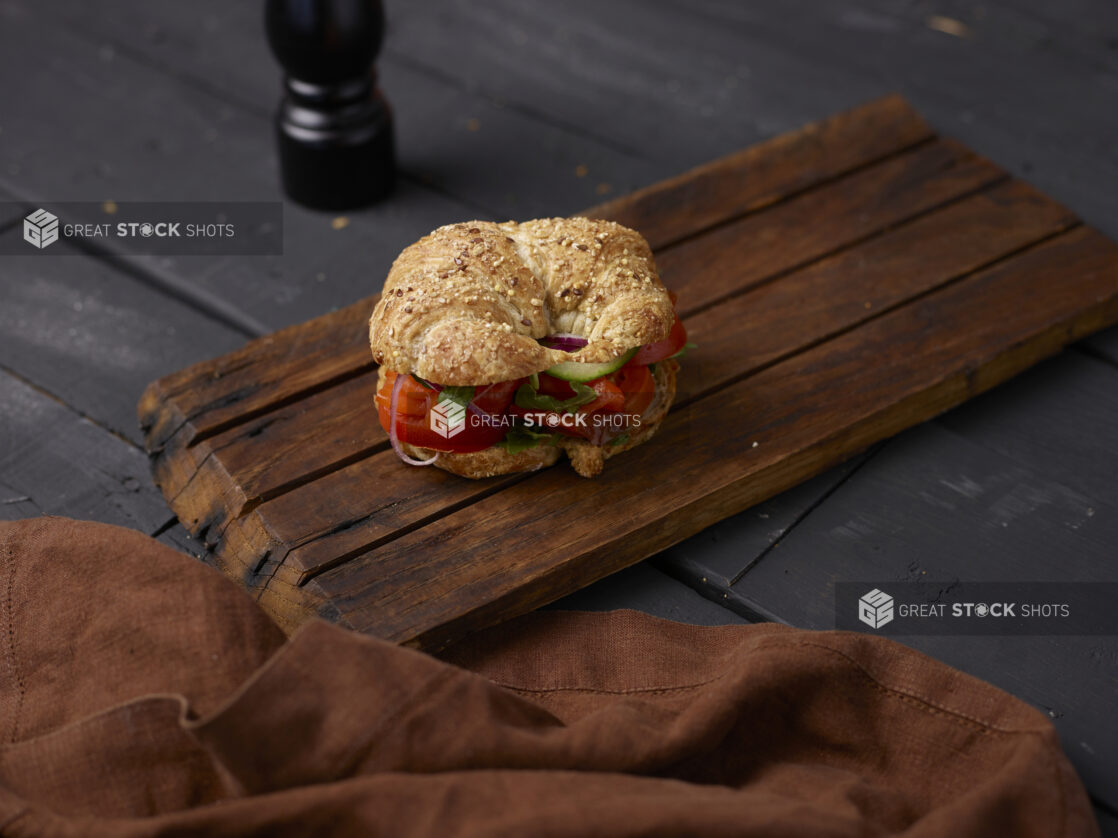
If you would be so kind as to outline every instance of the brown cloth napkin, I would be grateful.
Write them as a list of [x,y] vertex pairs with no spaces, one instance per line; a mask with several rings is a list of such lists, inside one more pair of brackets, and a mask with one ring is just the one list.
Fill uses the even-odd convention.
[[666,622],[636,613],[536,614],[474,636],[439,659],[316,621],[287,639],[250,598],[214,571],[131,530],[61,519],[37,519],[0,525],[0,835],[123,836],[183,835],[528,836],[1097,836],[1087,799],[1046,718],[1009,695],[885,639],[846,633],[801,631],[773,625],[704,628]]

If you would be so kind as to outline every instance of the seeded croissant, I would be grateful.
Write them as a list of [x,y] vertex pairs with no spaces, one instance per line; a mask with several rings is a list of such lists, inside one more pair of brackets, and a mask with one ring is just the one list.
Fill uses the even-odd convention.
[[402,251],[392,267],[370,321],[370,344],[380,369],[377,401],[381,420],[402,460],[417,465],[433,464],[466,477],[483,477],[534,469],[553,464],[564,451],[580,475],[598,475],[606,458],[641,443],[654,433],[674,398],[677,355],[687,337],[657,272],[649,245],[639,233],[612,222],[580,218],[499,223],[475,221],[441,227]]

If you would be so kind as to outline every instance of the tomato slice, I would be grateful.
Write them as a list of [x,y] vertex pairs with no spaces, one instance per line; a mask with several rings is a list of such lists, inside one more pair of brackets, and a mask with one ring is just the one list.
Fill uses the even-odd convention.
[[651,404],[655,397],[656,386],[654,377],[648,366],[629,363],[613,375],[617,385],[624,395],[623,409],[625,413],[640,416]]
[[604,411],[617,412],[623,409],[625,402],[625,395],[622,389],[608,376],[589,382],[589,386],[598,394],[594,401],[588,403],[583,409],[589,413]]
[[[595,400],[580,406],[577,411],[589,413],[601,410],[620,411],[624,405],[624,394],[609,375],[585,383],[597,393]],[[554,397],[561,401],[574,397],[576,392],[570,383],[541,372],[538,376],[537,393]]]
[[[448,438],[432,430],[428,416],[430,409],[437,403],[438,391],[425,386],[408,374],[397,398],[396,435],[400,441],[432,450],[463,453],[483,450],[499,442],[508,430],[509,425],[501,420],[517,389],[524,380],[508,381],[476,388],[464,427]],[[385,431],[389,431],[392,391],[397,374],[386,371],[383,385],[378,391],[375,399],[381,424]]]
[[[401,386],[398,398],[397,411],[397,416],[425,417],[437,394],[431,389],[425,387],[409,375]],[[385,371],[384,382],[375,396],[379,411],[382,400],[385,411],[389,410],[392,390],[397,376],[395,372]],[[387,431],[387,422],[382,423]]]
[[646,366],[663,360],[677,353],[687,343],[687,331],[677,314],[667,338],[658,342],[642,346],[628,363],[627,366]]

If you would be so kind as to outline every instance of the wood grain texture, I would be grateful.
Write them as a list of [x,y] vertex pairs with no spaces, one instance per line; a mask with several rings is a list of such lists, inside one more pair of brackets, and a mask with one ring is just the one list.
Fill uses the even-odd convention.
[[[158,480],[184,524],[216,546],[217,561],[289,628],[314,613],[402,642],[438,647],[464,632],[551,601],[787,489],[876,442],[994,385],[1079,337],[1118,319],[1118,248],[1041,195],[953,141],[928,136],[920,118],[891,97],[829,121],[824,141],[791,137],[744,156],[764,172],[814,171],[815,182],[777,176],[761,204],[742,206],[734,189],[695,189],[693,212],[676,214],[657,188],[633,196],[634,216],[678,215],[689,233],[669,240],[656,254],[698,348],[687,356],[676,408],[657,436],[593,482],[560,467],[533,475],[473,482],[399,465],[376,427],[364,323],[371,299],[249,344],[245,349],[156,382],[140,403]],[[875,137],[872,160],[836,171],[831,145],[885,125],[897,127],[891,141]],[[599,514],[620,496],[627,500],[624,520]],[[704,170],[736,171],[733,160]]]

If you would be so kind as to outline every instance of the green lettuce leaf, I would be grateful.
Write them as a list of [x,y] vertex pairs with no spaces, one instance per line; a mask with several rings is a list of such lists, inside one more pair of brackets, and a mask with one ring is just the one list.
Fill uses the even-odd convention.
[[532,449],[541,445],[552,444],[559,434],[549,433],[539,433],[523,428],[512,428],[497,445],[505,449],[508,453],[513,454]]
[[448,387],[443,388],[439,393],[436,404],[440,404],[449,401],[454,402],[465,408],[474,397],[475,387]]
[[588,385],[576,382],[570,382],[571,386],[575,390],[575,395],[565,400],[561,400],[553,396],[538,393],[536,388],[530,380],[517,389],[514,402],[523,409],[562,412],[574,412],[577,407],[590,403],[597,398],[597,393]]

